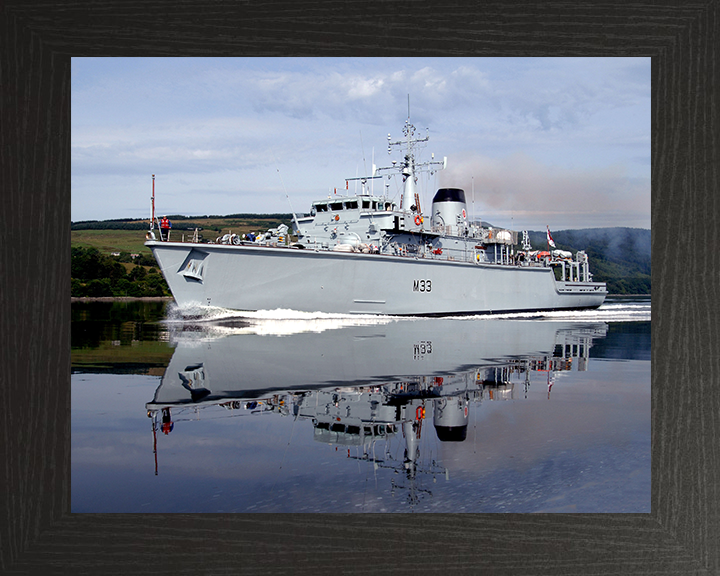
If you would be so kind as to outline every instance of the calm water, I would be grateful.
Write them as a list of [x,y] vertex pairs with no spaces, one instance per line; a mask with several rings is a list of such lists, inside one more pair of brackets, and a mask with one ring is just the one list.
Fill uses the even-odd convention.
[[274,313],[239,316],[223,312],[183,320],[172,303],[72,304],[72,512],[650,512],[650,298],[610,298],[602,308],[593,312],[452,319],[403,319]]

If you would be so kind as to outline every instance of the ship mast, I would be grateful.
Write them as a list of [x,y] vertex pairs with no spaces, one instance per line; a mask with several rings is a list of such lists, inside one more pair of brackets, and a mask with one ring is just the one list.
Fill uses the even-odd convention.
[[390,134],[388,134],[388,154],[392,154],[393,147],[404,148],[404,158],[399,167],[395,160],[391,167],[378,168],[376,172],[393,170],[397,171],[399,169],[403,177],[403,191],[401,205],[401,211],[411,212],[414,205],[416,211],[420,213],[416,184],[418,174],[424,171],[434,174],[435,170],[446,168],[447,158],[442,161],[435,161],[432,154],[432,160],[421,163],[416,163],[415,154],[416,150],[429,141],[429,134],[422,138],[416,137],[416,128],[410,121],[409,114],[403,129],[404,139],[393,142]]

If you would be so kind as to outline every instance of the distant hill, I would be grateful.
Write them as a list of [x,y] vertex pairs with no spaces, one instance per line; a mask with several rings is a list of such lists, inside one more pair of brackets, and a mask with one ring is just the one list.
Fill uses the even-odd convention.
[[[590,260],[590,268],[594,280],[606,282],[610,294],[649,294],[651,290],[651,231],[644,229],[618,227],[587,229],[550,231],[558,249],[574,251],[585,250]],[[535,249],[547,248],[546,231],[529,231],[530,241]]]
[[[219,232],[228,227],[248,225],[254,228],[263,226],[267,228],[274,227],[281,223],[292,223],[292,214],[251,214],[241,213],[222,216],[220,215],[188,216],[168,214],[168,218],[173,224],[173,229],[190,230],[198,227]],[[71,230],[147,230],[149,226],[149,218],[137,219],[88,220],[71,222]]]

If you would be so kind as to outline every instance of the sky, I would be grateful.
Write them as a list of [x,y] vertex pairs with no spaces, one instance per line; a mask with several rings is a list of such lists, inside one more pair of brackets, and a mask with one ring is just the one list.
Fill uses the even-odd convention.
[[[419,149],[418,162],[447,157],[447,169],[418,175],[422,210],[429,214],[432,197],[440,187],[464,188],[471,217],[516,230],[570,229],[622,226],[650,229],[651,193],[651,58],[72,58],[72,201],[72,221],[150,217],[154,173],[156,214],[221,215],[240,213],[309,213],[310,202],[346,192],[346,179],[370,175],[374,164],[381,168],[402,157],[387,152],[388,133],[396,142],[408,117],[420,136],[429,135],[429,142]],[[374,180],[372,192],[379,196],[384,186],[399,204],[400,180]],[[352,180],[348,192],[359,191]]]

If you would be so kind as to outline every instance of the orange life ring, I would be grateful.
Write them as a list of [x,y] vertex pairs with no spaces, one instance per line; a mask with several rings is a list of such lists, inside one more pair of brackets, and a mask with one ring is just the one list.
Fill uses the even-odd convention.
[[422,406],[418,406],[416,410],[416,420],[419,420],[424,419],[425,414],[423,413],[425,412],[423,407]]
[[423,220],[423,219],[420,215],[416,215],[414,219],[415,224],[419,226],[420,225],[422,224]]
[[336,214],[334,218],[335,221],[339,221],[340,217],[339,219],[339,215]]

